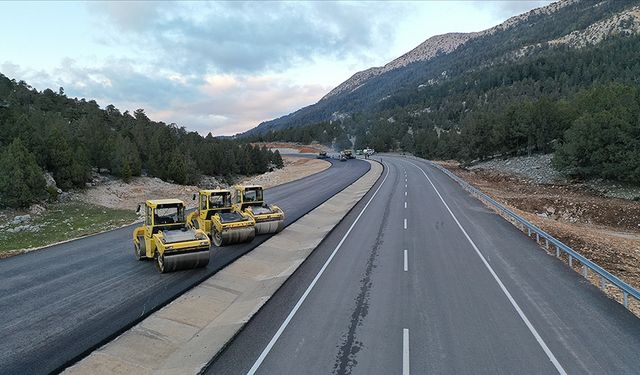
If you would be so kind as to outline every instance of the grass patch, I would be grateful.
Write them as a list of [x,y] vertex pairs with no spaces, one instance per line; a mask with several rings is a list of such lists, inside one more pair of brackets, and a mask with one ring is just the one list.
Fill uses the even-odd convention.
[[0,231],[0,256],[9,251],[13,250],[37,247],[115,228],[135,221],[137,217],[135,212],[127,210],[111,209],[79,202],[49,204],[46,211],[40,215],[32,215],[32,220],[27,224],[38,228],[38,231],[21,231],[13,233],[7,231],[15,225],[5,224]]

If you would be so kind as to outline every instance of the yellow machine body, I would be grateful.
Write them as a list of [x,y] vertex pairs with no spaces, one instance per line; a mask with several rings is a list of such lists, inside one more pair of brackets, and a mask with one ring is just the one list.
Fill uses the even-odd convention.
[[264,192],[262,186],[256,185],[251,185],[247,186],[241,185],[236,185],[233,189],[232,201],[233,211],[248,214],[255,222],[256,235],[262,234],[277,233],[281,231],[284,227],[284,213],[282,209],[275,205],[269,205],[264,200]]
[[191,268],[203,267],[208,264],[210,255],[210,241],[204,231],[187,227],[185,219],[185,205],[181,200],[173,199],[162,199],[158,200],[146,200],[145,205],[145,224],[133,230],[133,241],[136,258],[140,260],[147,259],[155,259],[158,270],[162,273]]
[[245,213],[241,212],[234,212],[231,201],[232,191],[224,189],[216,189],[214,190],[201,190],[198,195],[198,209],[187,216],[187,222],[190,227],[202,230],[209,235],[211,239],[216,246],[222,246],[231,244],[251,241],[255,236],[255,223],[252,217]]

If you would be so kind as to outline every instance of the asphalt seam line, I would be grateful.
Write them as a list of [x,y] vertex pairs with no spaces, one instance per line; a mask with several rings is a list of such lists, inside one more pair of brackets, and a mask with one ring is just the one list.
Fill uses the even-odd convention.
[[424,170],[425,169],[410,161],[406,161],[421,171],[432,187],[457,225],[491,274],[518,314],[543,350],[558,372],[560,374],[567,375],[567,373],[534,327],[510,293],[499,277],[490,265],[484,256],[458,220],[440,193]]

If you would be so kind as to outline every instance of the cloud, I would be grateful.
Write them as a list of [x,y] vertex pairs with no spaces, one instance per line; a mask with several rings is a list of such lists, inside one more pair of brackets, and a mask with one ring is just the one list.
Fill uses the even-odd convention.
[[318,85],[302,85],[296,84],[281,76],[245,76],[214,75],[206,77],[205,82],[199,89],[201,95],[200,100],[192,101],[181,101],[168,109],[148,112],[166,119],[182,119],[179,123],[188,123],[189,129],[196,130],[204,135],[208,133],[231,135],[250,129],[262,121],[288,113],[316,101],[326,93],[329,87]]
[[159,72],[153,74],[137,71],[134,62],[125,59],[111,60],[99,67],[81,67],[73,59],[67,59],[50,73],[22,68],[8,60],[0,65],[4,72],[11,71],[38,89],[64,87],[67,96],[94,100],[103,107],[112,103],[122,111],[143,108],[151,119],[168,123],[173,122],[204,135],[211,132],[215,135],[232,135],[249,129],[266,120],[286,114],[320,99],[331,87],[320,85],[300,85],[283,75],[206,75],[202,77]]
[[112,43],[122,43],[122,38],[140,46],[141,53],[146,49],[159,52],[158,59],[154,62],[181,72],[214,73],[245,73],[271,71],[281,72],[294,64],[311,60],[317,56],[332,56],[338,59],[369,54],[372,47],[392,41],[395,16],[409,11],[407,4],[370,2],[345,3],[325,2],[250,2],[180,3],[163,3],[156,9],[156,3],[132,3],[108,2],[104,3],[90,3],[90,11],[105,22],[104,29],[115,28],[125,35]]

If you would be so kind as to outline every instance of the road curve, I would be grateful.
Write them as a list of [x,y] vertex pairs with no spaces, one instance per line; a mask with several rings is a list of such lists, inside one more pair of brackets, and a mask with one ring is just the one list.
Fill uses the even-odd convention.
[[[152,262],[139,262],[134,259],[131,241],[132,226],[116,230],[6,259],[0,261],[0,374],[39,374],[59,371],[97,346],[118,334],[267,239],[269,236],[259,236],[249,244],[235,245],[213,250],[211,262],[205,269],[183,271],[162,275],[157,272]],[[355,160],[344,163],[331,161],[333,167],[311,176],[266,190],[266,198],[285,210],[287,226],[350,184],[369,170],[369,163]]]
[[[400,157],[382,156],[388,175],[348,215],[207,369],[208,374],[285,374],[637,374],[640,367],[640,320],[554,257],[549,256],[521,232],[470,196],[448,177],[425,162]],[[378,193],[357,221],[358,216],[379,187]],[[312,280],[323,271],[311,290]]]

